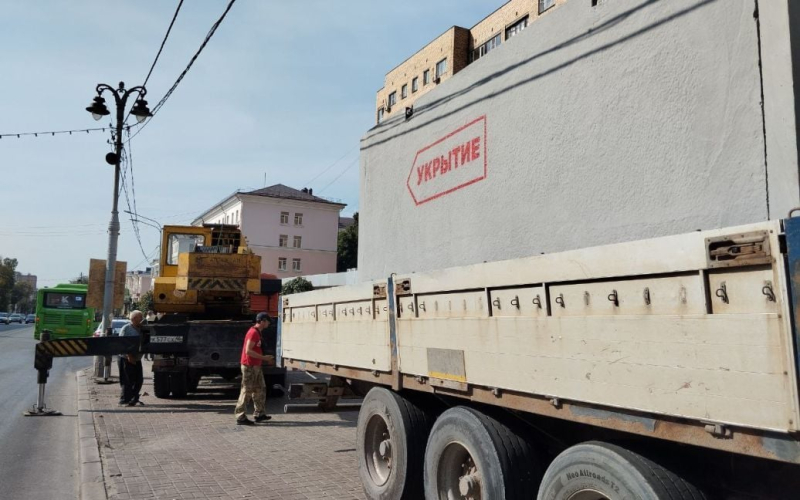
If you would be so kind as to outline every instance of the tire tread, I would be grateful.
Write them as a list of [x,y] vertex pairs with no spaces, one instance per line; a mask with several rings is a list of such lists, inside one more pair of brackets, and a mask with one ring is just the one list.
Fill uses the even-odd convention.
[[541,477],[541,469],[535,453],[529,443],[521,437],[519,432],[490,415],[470,407],[455,407],[471,414],[481,422],[488,433],[496,449],[504,471],[503,482],[506,493],[506,500],[513,500],[529,498],[531,492],[538,488]]
[[601,447],[614,452],[626,460],[640,472],[655,479],[660,486],[666,496],[664,500],[706,500],[706,496],[697,488],[682,477],[657,463],[637,453],[613,444],[601,442],[591,442],[585,444],[590,444]]

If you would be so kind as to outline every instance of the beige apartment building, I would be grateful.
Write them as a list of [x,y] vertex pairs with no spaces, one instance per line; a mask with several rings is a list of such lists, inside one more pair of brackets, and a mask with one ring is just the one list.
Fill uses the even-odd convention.
[[412,107],[416,99],[463,69],[470,64],[485,56],[492,50],[507,42],[541,16],[566,0],[510,0],[469,29],[456,26],[452,27],[386,74],[384,85],[377,93],[377,104],[376,121],[379,123],[390,117],[405,113],[406,108]]

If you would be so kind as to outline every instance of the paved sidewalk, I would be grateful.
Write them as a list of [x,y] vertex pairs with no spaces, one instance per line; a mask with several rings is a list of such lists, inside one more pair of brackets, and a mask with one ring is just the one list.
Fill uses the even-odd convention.
[[[151,365],[145,361],[144,405],[133,408],[118,406],[119,385],[88,385],[107,491],[109,499],[236,499],[247,498],[296,500],[315,499],[364,499],[362,488],[358,478],[355,445],[357,411],[326,414],[282,414],[285,399],[268,401],[268,412],[274,417],[270,422],[252,427],[236,426],[233,414],[238,387],[215,378],[202,380],[198,394],[190,395],[188,400],[164,400],[153,397]],[[290,373],[290,380],[312,380],[302,373]]]

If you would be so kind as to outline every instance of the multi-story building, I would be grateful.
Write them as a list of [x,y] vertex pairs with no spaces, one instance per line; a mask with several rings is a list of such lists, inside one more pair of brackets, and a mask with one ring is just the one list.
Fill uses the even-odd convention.
[[37,276],[32,274],[28,273],[24,275],[18,272],[15,272],[15,282],[24,282],[29,284],[32,290],[37,290]]
[[153,272],[152,268],[148,267],[143,271],[130,271],[126,273],[126,283],[125,285],[129,292],[132,300],[137,301],[145,294],[153,288]]
[[342,231],[351,226],[355,224],[355,219],[352,217],[339,217],[338,230]]
[[469,29],[456,26],[452,27],[386,74],[384,85],[377,93],[377,123],[397,114],[398,110],[404,113],[406,108],[412,107],[417,98],[506,42],[526,28],[531,23],[565,0],[509,0],[495,11]]
[[280,278],[336,272],[337,238],[339,227],[339,213],[347,205],[313,195],[313,190],[304,188],[299,190],[280,184],[248,192],[237,191],[200,215],[191,223],[198,226],[207,223],[238,224],[251,250],[262,257],[262,273],[272,274]]

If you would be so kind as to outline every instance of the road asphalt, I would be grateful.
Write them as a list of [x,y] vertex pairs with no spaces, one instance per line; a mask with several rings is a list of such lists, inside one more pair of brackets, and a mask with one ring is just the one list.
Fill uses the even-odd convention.
[[76,390],[76,371],[91,365],[91,358],[84,357],[55,359],[46,388],[46,405],[61,412],[63,416],[39,417],[24,417],[23,413],[37,401],[37,374],[33,367],[34,352],[33,325],[0,325],[0,450],[0,481],[2,498],[27,499],[75,499],[78,494],[78,452]]

